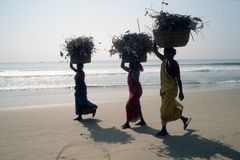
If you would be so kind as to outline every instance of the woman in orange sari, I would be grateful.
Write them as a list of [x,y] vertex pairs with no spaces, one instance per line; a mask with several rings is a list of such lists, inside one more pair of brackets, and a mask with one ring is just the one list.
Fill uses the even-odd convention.
[[153,50],[160,60],[162,60],[161,71],[161,77],[160,75],[161,82],[161,86],[160,95],[162,98],[161,109],[160,107],[161,115],[162,127],[161,131],[156,134],[156,136],[163,136],[168,135],[168,133],[166,127],[168,122],[178,120],[176,119],[181,119],[183,123],[184,127],[182,128],[186,129],[192,118],[188,118],[183,116],[182,117],[183,107],[178,101],[175,100],[176,96],[177,98],[178,90],[179,87],[179,98],[181,102],[184,98],[184,96],[183,92],[179,66],[177,61],[173,60],[176,53],[176,50],[173,48],[164,48],[164,55],[160,54],[157,49],[156,43],[154,43],[154,50]]
[[129,98],[126,105],[126,123],[123,125],[122,126],[123,129],[130,128],[129,122],[135,122],[139,120],[141,121],[136,124],[141,126],[146,125],[145,121],[142,114],[140,102],[140,98],[142,94],[142,87],[140,82],[139,81],[140,71],[143,71],[143,68],[140,62],[134,61],[136,62],[131,62],[129,65],[129,67],[126,67],[124,62],[121,63],[121,65],[122,69],[128,72],[128,78],[129,94]]

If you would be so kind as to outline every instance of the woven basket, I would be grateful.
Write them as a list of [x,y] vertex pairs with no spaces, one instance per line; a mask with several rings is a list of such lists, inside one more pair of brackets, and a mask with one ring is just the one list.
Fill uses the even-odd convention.
[[147,54],[144,55],[140,57],[134,57],[130,56],[127,54],[123,54],[122,57],[123,62],[128,63],[136,61],[142,62],[146,62],[147,60]]
[[90,63],[91,61],[91,54],[90,56],[76,55],[71,55],[70,60],[71,58],[71,63],[75,64],[79,64]]
[[165,31],[167,32],[161,31],[155,31],[153,32],[154,38],[158,46],[163,48],[176,47],[180,47],[184,46],[188,43],[189,39],[190,30],[184,30],[182,31]]

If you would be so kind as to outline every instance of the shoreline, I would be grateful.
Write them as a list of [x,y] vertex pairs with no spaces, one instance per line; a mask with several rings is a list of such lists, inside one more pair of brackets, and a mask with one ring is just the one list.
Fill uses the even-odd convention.
[[95,101],[98,106],[96,117],[92,119],[91,115],[83,115],[84,121],[80,122],[72,121],[75,116],[73,104],[64,104],[57,106],[43,105],[46,107],[34,107],[25,109],[7,110],[0,111],[0,154],[2,160],[16,159],[23,160],[76,159],[104,159],[108,160],[133,159],[137,159],[141,160],[150,159],[154,160],[161,159],[214,159],[238,159],[240,156],[240,128],[239,124],[240,102],[239,96],[240,90],[229,90],[231,91],[211,92],[186,93],[184,101],[180,102],[184,105],[184,110],[183,114],[188,117],[192,117],[192,121],[187,130],[183,130],[181,121],[180,120],[169,123],[167,128],[170,136],[163,138],[155,137],[155,133],[161,128],[160,113],[160,98],[158,95],[154,96],[143,96],[141,99],[142,110],[147,126],[141,127],[135,126],[134,123],[130,123],[132,128],[124,130],[121,127],[125,120],[125,105],[128,97],[107,101]]
[[[8,92],[9,94],[1,95],[7,92],[0,93],[1,97],[1,103],[0,110],[9,110],[25,108],[29,108],[49,107],[62,106],[62,104],[70,105],[74,105],[74,89],[69,90],[63,89],[54,89],[50,90],[40,90],[20,91],[12,93],[12,91]],[[125,99],[127,102],[128,96],[128,90],[127,86],[125,87],[119,87],[111,88],[113,87],[101,88],[88,88],[88,100],[98,103],[103,103],[111,101],[117,101],[120,99]],[[238,87],[233,88],[229,88],[225,87],[226,88],[215,89],[217,88],[209,88],[209,90],[203,89],[196,89],[190,88],[184,89],[184,94],[186,95],[200,93],[219,92],[232,91],[236,91],[240,90]],[[148,97],[159,97],[160,86],[156,87],[147,86],[143,86],[143,94],[141,98]]]

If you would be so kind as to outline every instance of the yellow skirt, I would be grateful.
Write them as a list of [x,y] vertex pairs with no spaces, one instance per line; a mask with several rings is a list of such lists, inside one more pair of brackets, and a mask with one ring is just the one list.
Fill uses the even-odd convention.
[[161,119],[167,122],[174,121],[178,119],[182,116],[183,107],[179,102],[175,100],[176,96],[171,95],[167,94],[164,94],[162,97],[162,101],[160,110],[161,112]]

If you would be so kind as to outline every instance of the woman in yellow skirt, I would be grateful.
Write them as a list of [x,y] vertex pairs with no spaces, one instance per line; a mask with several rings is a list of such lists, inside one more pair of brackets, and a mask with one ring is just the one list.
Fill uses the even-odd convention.
[[177,51],[173,48],[164,48],[164,55],[163,55],[159,53],[155,42],[153,50],[160,60],[162,60],[160,77],[161,81],[161,86],[160,95],[162,99],[161,108],[160,107],[161,114],[162,128],[160,132],[156,133],[156,136],[163,136],[168,135],[168,133],[166,127],[168,122],[178,120],[176,119],[181,119],[183,123],[184,127],[185,130],[192,119],[182,116],[183,108],[183,106],[177,101],[174,99],[177,97],[178,91],[178,87],[179,89],[179,99],[182,101],[184,98],[184,96],[182,88],[182,84],[180,75],[180,71],[179,67],[178,62],[173,59]]

